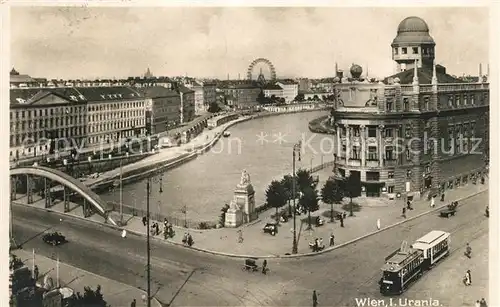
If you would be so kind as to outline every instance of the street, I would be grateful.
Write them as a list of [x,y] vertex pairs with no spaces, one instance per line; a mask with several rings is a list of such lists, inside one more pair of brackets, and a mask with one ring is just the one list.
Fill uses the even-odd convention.
[[[241,267],[244,260],[221,257],[197,252],[176,246],[152,241],[152,293],[163,303],[172,302],[172,306],[200,306],[204,305],[235,306],[304,306],[312,304],[312,291],[317,290],[319,306],[357,306],[355,298],[366,298],[381,299],[377,284],[385,257],[398,248],[404,239],[410,243],[433,229],[437,229],[452,232],[452,259],[455,253],[462,253],[466,243],[488,235],[488,221],[484,214],[484,208],[488,202],[488,196],[486,191],[461,203],[457,215],[448,219],[432,214],[413,220],[329,253],[312,257],[289,259],[269,259],[269,274],[242,272]],[[145,289],[145,238],[129,234],[126,238],[121,238],[118,231],[94,223],[13,204],[13,230],[16,241],[28,251],[35,247],[36,252],[48,256],[58,253],[61,261],[124,283]],[[426,280],[441,274],[442,270],[438,266],[414,285],[402,297],[413,297],[423,291],[446,307],[454,293],[444,292],[432,283],[426,286]],[[44,244],[39,233],[56,230],[62,232],[70,242],[65,245],[54,247]]]

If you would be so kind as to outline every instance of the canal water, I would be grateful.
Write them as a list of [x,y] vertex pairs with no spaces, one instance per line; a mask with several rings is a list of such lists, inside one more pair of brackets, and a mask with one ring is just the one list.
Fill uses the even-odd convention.
[[[151,190],[150,207],[152,214],[159,213],[163,215],[180,218],[185,218],[184,210],[187,209],[187,219],[193,221],[216,221],[224,204],[231,201],[235,187],[239,183],[242,171],[246,169],[250,176],[255,192],[256,207],[265,202],[265,191],[270,182],[275,179],[280,180],[284,174],[292,174],[292,145],[302,140],[301,161],[296,163],[296,168],[308,168],[333,160],[334,142],[333,136],[316,134],[309,131],[308,126],[309,121],[323,115],[327,115],[328,111],[318,111],[266,117],[248,121],[229,128],[231,135],[227,138],[221,138],[211,150],[193,160],[162,174],[162,193],[159,192],[159,176],[155,177]],[[124,204],[131,207],[146,209],[146,180],[124,186],[123,194]],[[119,202],[119,190],[114,190],[101,195],[104,200]]]

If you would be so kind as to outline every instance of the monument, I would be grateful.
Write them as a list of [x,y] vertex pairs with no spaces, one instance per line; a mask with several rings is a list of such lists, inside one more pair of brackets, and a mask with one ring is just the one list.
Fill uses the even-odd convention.
[[241,224],[250,222],[257,219],[258,215],[255,211],[255,192],[252,185],[250,180],[250,176],[246,170],[242,170],[241,179],[234,192],[233,200],[230,203],[230,207],[225,215],[225,227],[239,227]]

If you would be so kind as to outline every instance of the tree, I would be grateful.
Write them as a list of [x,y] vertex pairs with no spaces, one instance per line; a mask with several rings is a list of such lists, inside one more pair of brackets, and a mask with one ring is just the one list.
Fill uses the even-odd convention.
[[217,103],[216,102],[212,102],[214,103],[211,103],[208,109],[208,112],[212,113],[216,113],[220,111],[221,109]]
[[[292,199],[296,198],[296,195],[294,198],[293,193],[293,177],[290,175],[285,175],[281,181],[281,184],[284,190],[287,202],[288,202],[289,212],[288,217],[292,217],[292,210],[291,205],[290,203]],[[296,189],[297,191],[297,186]]]
[[261,89],[261,91],[258,96],[257,98],[257,102],[261,104],[266,104],[268,100],[263,91]]
[[296,173],[297,179],[297,183],[300,191],[303,192],[308,188],[312,187],[314,183],[314,181],[309,171],[304,169],[299,169]]
[[317,100],[315,101],[319,100],[319,99],[318,95],[314,95],[313,98],[313,100]]
[[90,286],[84,287],[84,291],[83,295],[78,291],[75,296],[72,297],[68,305],[70,307],[83,307],[87,306],[98,307],[109,307],[109,306],[104,299],[101,291],[101,287],[99,284],[94,292]]
[[299,101],[300,102],[306,100],[304,99],[304,95],[303,93],[299,93],[294,99],[295,101]]
[[351,175],[346,179],[344,180],[343,185],[344,194],[348,197],[350,198],[350,216],[353,216],[353,206],[352,208],[353,202],[353,198],[355,198],[361,195],[361,182],[359,176],[355,176]]
[[219,219],[219,223],[222,228],[223,226],[224,228],[225,224],[226,213],[230,207],[227,203],[221,208],[221,214]]
[[278,209],[286,204],[286,194],[282,184],[279,181],[273,180],[266,191],[266,198],[267,204],[275,208],[276,210],[276,222],[279,223],[279,218]]
[[311,212],[313,212],[319,209],[318,198],[318,193],[316,189],[310,186],[302,191],[302,194],[300,199],[299,200],[299,204],[308,210],[308,228],[306,229],[311,229]]
[[338,182],[332,179],[328,179],[323,186],[321,191],[322,201],[325,203],[330,204],[330,222],[334,222],[333,208],[333,204],[335,203],[339,203],[342,201],[343,195],[343,191],[341,187]]

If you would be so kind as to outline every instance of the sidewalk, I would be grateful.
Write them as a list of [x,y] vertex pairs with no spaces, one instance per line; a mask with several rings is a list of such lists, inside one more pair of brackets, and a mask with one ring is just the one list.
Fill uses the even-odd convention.
[[[207,230],[187,229],[179,227],[174,227],[175,237],[167,240],[181,245],[184,232],[190,232],[195,242],[194,247],[215,252],[240,255],[283,255],[291,252],[293,237],[293,219],[281,225],[278,232],[274,237],[269,234],[264,234],[262,229],[266,223],[275,221],[270,217],[276,210],[270,210],[261,214],[255,223],[237,228],[226,228]],[[402,202],[389,200],[365,198],[359,198],[354,201],[359,203],[362,207],[360,212],[355,212],[353,217],[348,216],[344,222],[345,228],[340,227],[340,221],[330,223],[327,217],[322,217],[325,221],[325,225],[318,227],[313,226],[313,230],[307,230],[307,215],[297,216],[298,253],[311,253],[308,242],[313,242],[315,238],[323,238],[323,243],[328,247],[330,234],[333,233],[335,237],[335,245],[344,243],[377,230],[376,221],[381,219],[381,229],[405,219],[401,216]],[[446,203],[436,201],[436,207],[484,191],[488,190],[488,181],[483,185],[469,185],[460,187],[446,193]],[[407,219],[431,209],[428,201],[413,201],[413,210],[407,210]],[[142,225],[141,217],[129,217],[126,229],[138,233],[145,234],[146,227]],[[320,209],[310,216],[320,216],[324,212],[330,210],[330,205],[320,203]],[[238,243],[238,229],[242,231],[244,242]],[[340,204],[334,206],[334,210],[343,211]],[[163,221],[158,221],[161,230],[163,227]],[[163,239],[163,234],[159,234],[159,238]]]
[[[59,267],[60,286],[72,288],[76,292],[84,293],[84,287],[90,286],[94,291],[99,284],[101,286],[104,299],[111,307],[122,307],[129,306],[133,299],[135,298],[138,306],[146,306],[146,302],[142,298],[145,292],[134,287],[103,277],[80,269],[60,262]],[[38,284],[43,284],[43,278],[47,273],[51,276],[55,284],[57,284],[57,268],[56,260],[45,257],[41,255],[35,254],[35,263],[39,269],[39,273]],[[32,252],[23,250],[15,250],[12,253],[19,257],[31,270],[33,262]],[[157,307],[162,307],[156,299],[151,299],[151,305]]]

